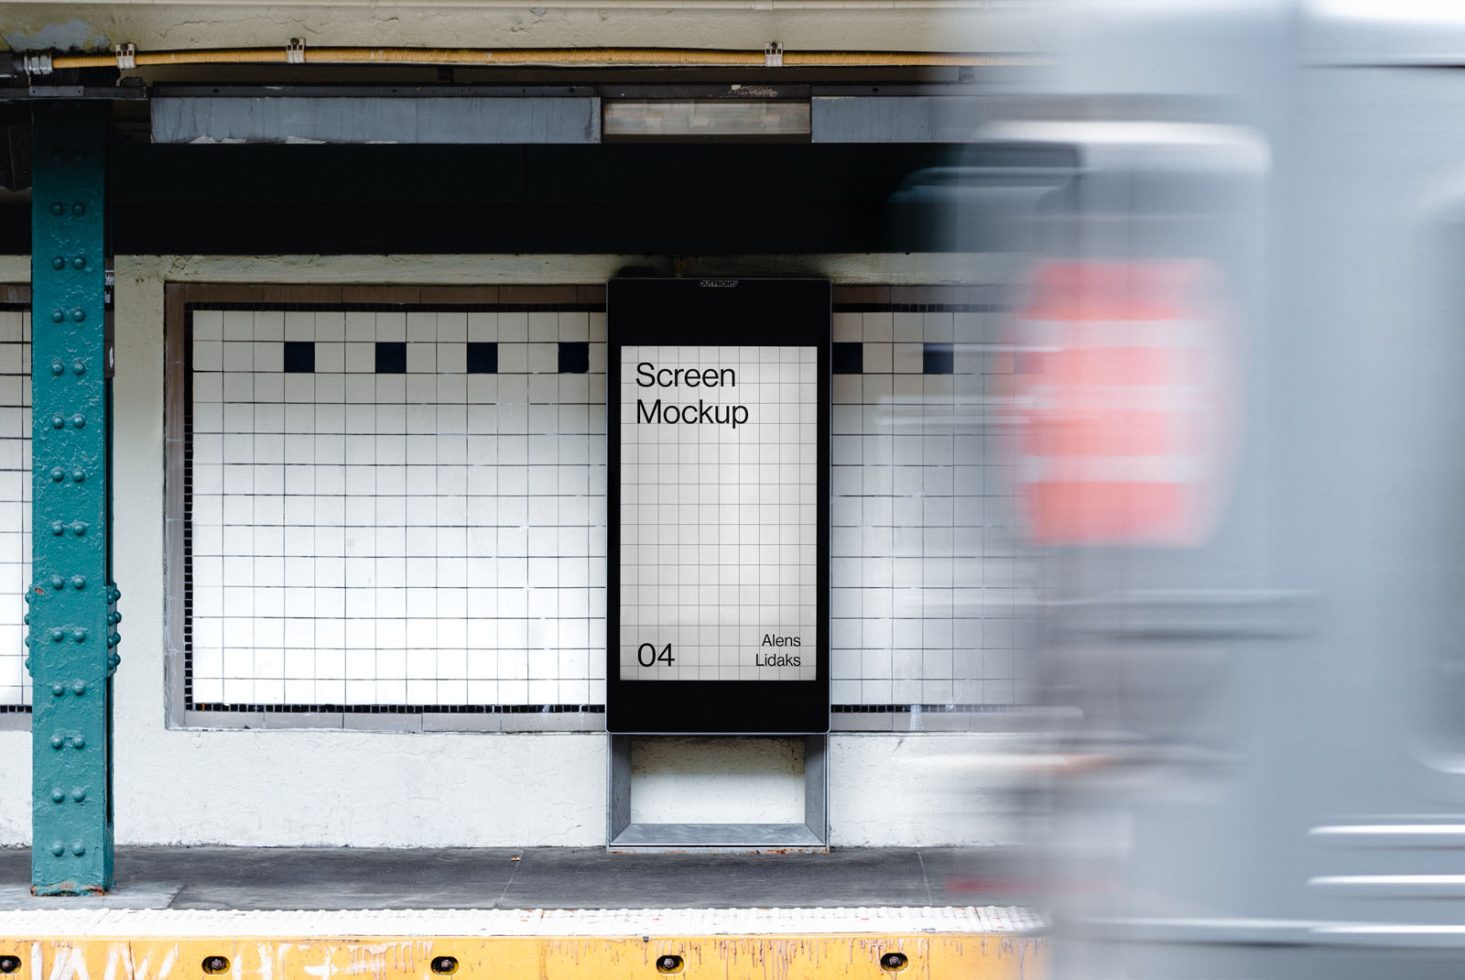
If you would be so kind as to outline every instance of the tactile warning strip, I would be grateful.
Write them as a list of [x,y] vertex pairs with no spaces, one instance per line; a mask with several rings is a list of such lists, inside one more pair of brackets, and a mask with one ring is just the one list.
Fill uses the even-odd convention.
[[664,909],[599,910],[376,910],[282,911],[87,909],[75,905],[66,909],[0,911],[0,937],[226,937],[439,936],[492,937],[672,935],[720,936],[733,935],[797,935],[887,933],[1024,935],[1038,933],[1045,927],[1042,918],[1022,907],[939,907]]

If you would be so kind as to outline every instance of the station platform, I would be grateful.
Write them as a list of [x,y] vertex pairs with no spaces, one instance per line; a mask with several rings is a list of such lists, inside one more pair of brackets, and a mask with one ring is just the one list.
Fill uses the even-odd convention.
[[979,978],[1022,980],[1042,976],[1044,922],[1018,900],[1020,857],[994,849],[840,849],[827,854],[610,854],[600,849],[392,849],[119,848],[116,891],[103,897],[39,898],[29,895],[29,851],[0,849],[0,974],[29,978],[159,978],[216,975],[267,980],[329,976],[548,978],[681,976],[687,978],[817,980],[828,977]]

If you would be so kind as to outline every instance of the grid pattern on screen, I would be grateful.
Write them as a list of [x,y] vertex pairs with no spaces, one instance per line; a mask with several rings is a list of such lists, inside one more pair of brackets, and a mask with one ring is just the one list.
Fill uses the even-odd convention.
[[0,713],[29,712],[31,701],[31,683],[24,666],[25,656],[22,597],[30,569],[31,488],[30,483],[31,421],[30,356],[30,312],[0,309],[0,598]]
[[1020,704],[1030,664],[1017,653],[1030,626],[1038,565],[1014,546],[1013,453],[998,427],[998,382],[1009,367],[1000,345],[1004,315],[995,304],[990,308],[836,309],[834,317],[835,373],[832,382],[831,459],[831,693],[836,715],[885,710],[943,710]]
[[192,710],[269,711],[599,711],[604,699],[604,563],[605,547],[604,314],[585,310],[221,309],[193,308],[186,339],[189,466],[185,485],[188,570],[184,703]]
[[621,350],[620,409],[620,676],[627,680],[811,680],[817,678],[817,350],[812,347],[627,346]]

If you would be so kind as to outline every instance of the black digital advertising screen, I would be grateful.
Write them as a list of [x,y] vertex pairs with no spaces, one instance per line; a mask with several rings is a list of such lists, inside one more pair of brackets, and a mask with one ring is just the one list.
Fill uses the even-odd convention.
[[829,731],[828,623],[830,286],[824,279],[613,279],[607,297],[608,510],[607,725],[615,733],[726,733],[809,734]]

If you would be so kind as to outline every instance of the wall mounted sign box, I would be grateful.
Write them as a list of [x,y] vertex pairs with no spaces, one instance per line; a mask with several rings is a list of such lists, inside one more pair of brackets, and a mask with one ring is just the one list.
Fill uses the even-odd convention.
[[829,731],[828,599],[830,288],[828,281],[796,279],[620,279],[610,282],[607,299],[608,504],[607,725],[612,733],[819,734]]

